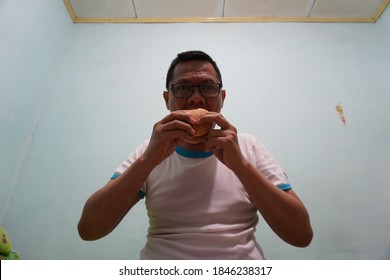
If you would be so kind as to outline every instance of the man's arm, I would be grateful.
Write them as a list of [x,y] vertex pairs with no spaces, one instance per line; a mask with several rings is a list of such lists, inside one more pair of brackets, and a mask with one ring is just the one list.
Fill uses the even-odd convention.
[[177,139],[194,134],[194,130],[191,126],[192,121],[189,115],[182,111],[178,111],[170,114],[154,125],[152,134],[147,148],[140,158],[134,161],[128,169],[120,176],[114,180],[110,180],[107,184],[92,195],[87,201],[83,209],[81,217],[78,225],[78,229],[80,237],[85,240],[95,240],[103,237],[110,233],[120,222],[129,211],[140,199],[137,194],[140,189],[154,167],[171,154],[172,154],[177,145]]
[[142,156],[134,162],[123,174],[114,180],[110,180],[107,184],[92,195],[87,201],[83,209],[81,217],[78,226],[78,231],[81,238],[85,240],[96,240],[105,236],[111,232],[119,223],[128,212],[140,199],[138,192],[151,170],[150,164],[149,166]]
[[278,188],[258,171],[250,162],[245,159],[241,152],[238,141],[236,129],[221,115],[217,113],[210,113],[203,116],[197,121],[199,124],[203,122],[214,122],[222,129],[213,130],[209,133],[209,137],[206,143],[206,150],[212,150],[217,158],[235,173],[240,180],[255,205],[267,223],[278,236],[291,245],[302,247],[308,246],[312,240],[313,234],[308,213],[305,207],[293,190],[283,191]]
[[233,170],[243,184],[250,197],[265,220],[275,233],[283,240],[292,245],[300,247],[305,247],[309,245],[312,239],[313,235],[309,217],[305,207],[293,190],[283,191],[276,187],[260,173],[254,166],[244,159],[243,161],[235,165]]

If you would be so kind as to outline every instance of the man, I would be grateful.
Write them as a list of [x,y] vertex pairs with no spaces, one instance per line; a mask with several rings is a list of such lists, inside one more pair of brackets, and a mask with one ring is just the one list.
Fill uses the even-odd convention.
[[[141,253],[141,259],[264,259],[263,253],[254,236],[259,212],[275,233],[286,242],[295,246],[304,247],[309,245],[313,235],[308,214],[303,204],[292,189],[281,167],[260,141],[247,134],[238,134],[236,128],[220,114],[227,93],[222,88],[221,74],[215,62],[205,53],[198,51],[190,51],[179,54],[172,62],[166,78],[166,89],[163,93],[166,106],[171,113],[155,124],[150,139],[136,149],[122,164],[108,183],[89,198],[84,208],[78,227],[80,236],[85,240],[96,240],[110,233],[134,205],[145,196],[150,227],[148,231],[147,242]],[[214,127],[203,142],[195,144],[187,143],[194,133],[193,124],[213,123]],[[194,123],[188,111],[197,108],[209,110]]]

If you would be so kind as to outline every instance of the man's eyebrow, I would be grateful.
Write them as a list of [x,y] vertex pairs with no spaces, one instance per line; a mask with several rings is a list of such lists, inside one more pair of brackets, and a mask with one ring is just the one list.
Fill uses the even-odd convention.
[[[194,79],[188,78],[181,78],[183,79],[179,79],[174,82],[175,83],[191,83],[196,84],[196,82],[194,82]],[[218,81],[215,81],[215,80],[211,78],[207,78],[205,77],[206,78],[202,78],[200,79],[203,84],[204,83],[218,83]],[[198,80],[199,80],[199,78],[197,78]]]

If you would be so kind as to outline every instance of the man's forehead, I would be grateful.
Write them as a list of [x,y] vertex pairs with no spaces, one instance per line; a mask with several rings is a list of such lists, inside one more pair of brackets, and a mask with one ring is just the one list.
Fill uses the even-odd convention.
[[174,70],[173,75],[174,79],[178,78],[182,76],[207,76],[211,77],[216,78],[216,72],[213,66],[210,62],[206,61],[187,61],[185,62],[181,62],[177,64]]

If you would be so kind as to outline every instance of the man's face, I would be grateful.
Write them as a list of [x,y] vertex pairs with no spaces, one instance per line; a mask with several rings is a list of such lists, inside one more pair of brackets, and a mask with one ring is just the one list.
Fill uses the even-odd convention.
[[[193,84],[212,83],[221,83],[217,77],[216,72],[212,64],[206,61],[189,61],[187,62],[182,62],[176,65],[173,74],[173,78],[169,86],[176,83],[189,83]],[[225,90],[221,90],[221,92],[217,97],[209,98],[203,97],[200,92],[199,87],[195,87],[192,96],[188,98],[177,98],[171,93],[167,91],[163,93],[167,108],[171,111],[180,110],[185,110],[199,108],[203,108],[209,111],[219,112],[222,108],[226,93]]]

